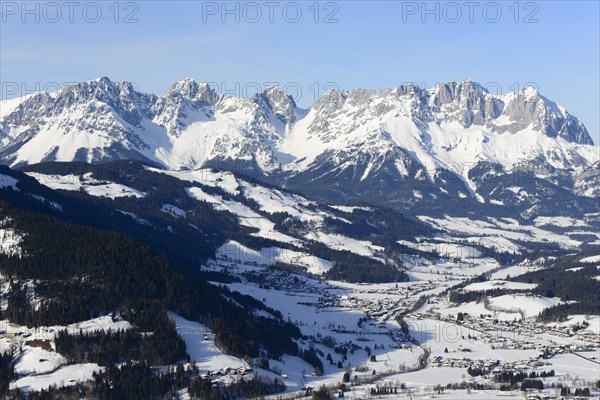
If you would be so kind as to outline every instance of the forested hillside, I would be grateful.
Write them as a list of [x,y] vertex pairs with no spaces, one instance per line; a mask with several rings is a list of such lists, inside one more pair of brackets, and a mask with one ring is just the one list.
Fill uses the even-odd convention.
[[[22,236],[21,255],[0,254],[0,272],[9,282],[6,316],[10,321],[30,326],[59,324],[66,324],[116,312],[126,316],[135,327],[143,331],[165,330],[164,310],[172,310],[192,320],[202,321],[212,328],[224,350],[239,356],[257,356],[262,347],[275,357],[285,352],[294,354],[298,351],[290,338],[298,335],[297,329],[277,318],[254,317],[252,310],[261,306],[256,300],[210,285],[197,273],[181,267],[163,255],[121,234],[63,222],[54,217],[14,208],[8,202],[0,202],[0,212],[5,228],[11,228]],[[167,330],[166,335],[176,336],[174,330]]]

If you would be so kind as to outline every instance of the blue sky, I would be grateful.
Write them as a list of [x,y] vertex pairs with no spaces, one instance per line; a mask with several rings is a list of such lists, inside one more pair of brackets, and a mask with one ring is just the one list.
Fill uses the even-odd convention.
[[600,143],[600,26],[599,1],[477,2],[470,10],[465,2],[348,1],[330,2],[272,2],[229,2],[225,6],[234,13],[225,13],[222,2],[182,1],[124,1],[78,2],[70,9],[62,2],[28,2],[25,10],[22,1],[3,1],[0,37],[0,75],[2,98],[9,98],[40,88],[53,88],[67,83],[107,76],[116,81],[126,80],[134,82],[140,90],[162,94],[170,84],[185,77],[217,84],[221,91],[244,95],[272,83],[279,83],[297,98],[301,106],[308,107],[328,86],[348,89],[363,87],[379,89],[409,82],[431,87],[440,82],[470,78],[488,86],[492,92],[508,92],[529,84],[536,85],[542,94],[564,106],[585,123],[596,144]]

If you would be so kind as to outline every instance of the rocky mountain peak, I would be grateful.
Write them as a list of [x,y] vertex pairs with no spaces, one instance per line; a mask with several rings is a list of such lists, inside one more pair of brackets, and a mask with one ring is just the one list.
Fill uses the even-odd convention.
[[199,83],[190,78],[186,78],[172,85],[167,91],[164,97],[169,100],[176,100],[181,99],[190,100],[196,102],[201,102],[209,105],[213,105],[218,101],[219,97],[215,89],[206,83]]
[[271,86],[254,96],[253,100],[260,106],[262,106],[269,110],[284,124],[293,124],[296,120],[296,112],[297,106],[292,96],[286,94],[282,88],[275,86]]
[[512,123],[507,130],[512,133],[529,127],[544,133],[549,137],[559,137],[569,142],[588,145],[593,145],[593,141],[583,123],[573,116],[565,109],[553,101],[540,94],[538,90],[532,87],[526,87],[520,91],[507,96],[505,96],[505,113]]

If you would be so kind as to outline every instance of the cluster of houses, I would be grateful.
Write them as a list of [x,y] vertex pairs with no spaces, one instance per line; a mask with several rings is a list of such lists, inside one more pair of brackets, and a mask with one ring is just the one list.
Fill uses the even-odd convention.
[[342,304],[350,309],[361,310],[370,318],[383,323],[396,319],[398,315],[411,308],[415,303],[418,297],[417,293],[434,289],[435,287],[432,283],[426,282],[415,282],[410,286],[404,286],[393,288],[367,287],[360,289],[358,294],[341,296]]
[[259,285],[261,288],[287,292],[292,293],[320,293],[325,294],[330,287],[326,284],[303,276],[275,269],[257,269],[243,272],[240,275],[249,281]]
[[469,368],[481,370],[484,374],[491,372],[501,372],[502,370],[521,371],[529,370],[551,364],[549,362],[532,357],[514,362],[502,362],[496,359],[487,359],[463,357],[450,357],[438,355],[430,359],[430,366],[434,368],[436,367],[440,368],[444,367],[449,368]]
[[237,368],[228,367],[224,367],[216,370],[208,370],[204,373],[201,373],[199,376],[205,379],[208,379],[212,382],[213,386],[218,385],[228,385],[238,381],[243,378],[244,379],[251,379],[255,376],[255,372],[253,368],[248,365],[244,365]]

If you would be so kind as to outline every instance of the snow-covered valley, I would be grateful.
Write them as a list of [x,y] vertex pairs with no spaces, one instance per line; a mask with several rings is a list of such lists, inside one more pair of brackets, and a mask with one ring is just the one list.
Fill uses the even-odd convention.
[[[199,267],[213,285],[264,303],[264,307],[254,309],[255,318],[282,319],[299,329],[298,355],[247,357],[233,356],[223,350],[216,334],[206,324],[186,318],[173,309],[168,315],[186,346],[187,359],[183,365],[217,385],[231,386],[242,380],[259,379],[284,383],[286,392],[272,398],[302,398],[324,386],[332,391],[345,390],[345,397],[428,396],[441,392],[452,398],[490,399],[503,390],[502,371],[544,372],[542,395],[556,395],[560,384],[576,388],[593,387],[599,370],[600,315],[572,313],[557,323],[540,317],[546,312],[575,301],[547,291],[533,274],[556,269],[555,262],[594,243],[581,237],[598,237],[594,227],[598,217],[592,213],[581,218],[539,217],[532,223],[510,218],[440,217],[421,215],[414,220],[417,234],[403,233],[390,243],[381,241],[382,236],[399,234],[384,223],[377,206],[326,204],[280,188],[265,186],[230,172],[213,170],[173,171],[141,166],[111,180],[107,171],[30,171],[21,178],[10,178],[11,189],[4,189],[42,205],[57,215],[69,213],[69,196],[97,201],[117,211],[140,229],[155,230],[159,224],[169,223],[171,235],[187,226],[200,238],[206,234],[196,215],[198,204],[207,212],[226,213],[244,231],[221,243],[210,258]],[[57,332],[65,330],[74,336],[131,330],[133,325],[118,313],[66,325],[29,327],[2,320],[1,351],[14,353],[16,376],[10,387],[26,392],[85,384],[106,368],[94,363],[73,361],[61,354],[55,343]],[[344,261],[343,255],[373,268],[393,268],[404,272],[402,278],[367,282],[364,274],[354,280],[348,275],[332,275]],[[600,259],[588,251],[560,269],[568,277],[599,277]],[[27,233],[16,231],[10,219],[4,219],[4,255],[26,257]],[[145,184],[164,178],[164,183],[182,196],[164,200],[158,187]],[[361,223],[373,230],[368,236],[349,228]],[[521,398],[517,389],[501,392],[509,398]],[[545,256],[530,251],[538,246],[549,246]],[[29,280],[28,287],[35,305],[36,283]],[[10,290],[9,280],[3,275],[3,293]],[[65,197],[55,198],[47,190],[59,190]],[[6,312],[9,299],[3,294],[1,307]],[[19,182],[33,177],[27,189]],[[156,370],[165,370],[166,365],[155,365]]]

